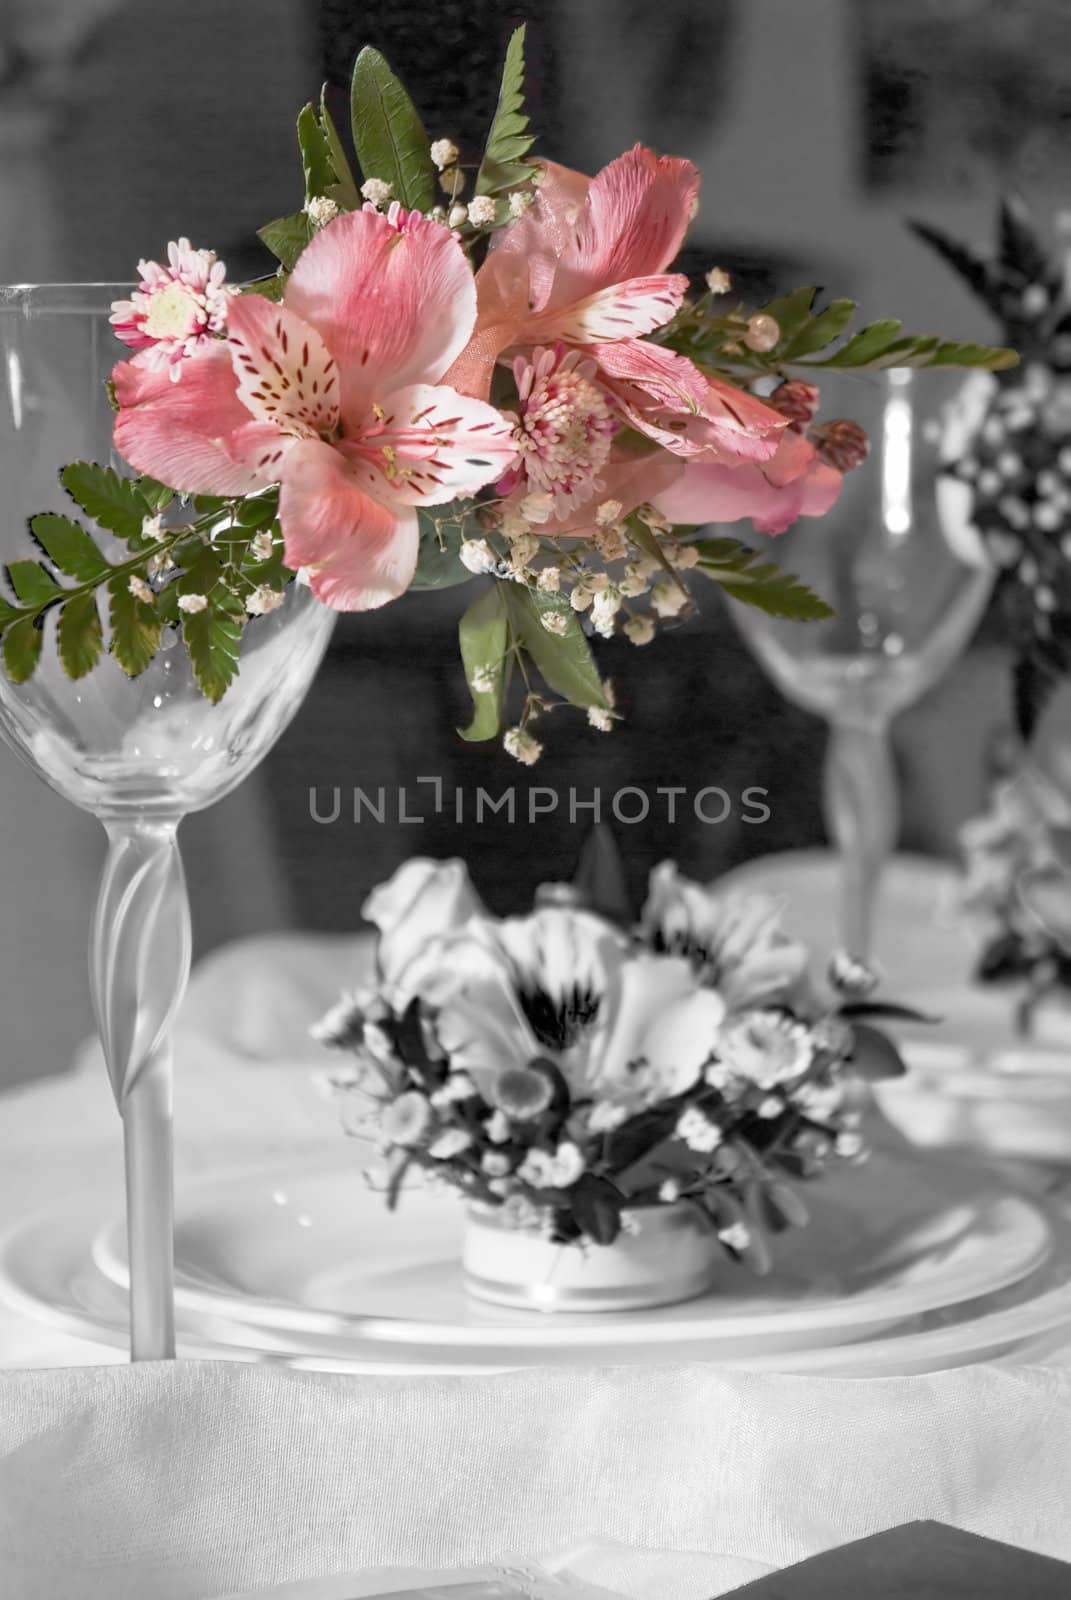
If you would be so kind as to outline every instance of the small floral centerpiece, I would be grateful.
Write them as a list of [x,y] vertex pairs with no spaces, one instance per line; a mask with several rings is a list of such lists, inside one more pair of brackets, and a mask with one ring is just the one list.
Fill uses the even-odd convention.
[[1039,1008],[1045,1001],[1071,995],[1071,797],[1055,776],[1032,762],[995,784],[989,810],[965,824],[959,833],[965,868],[959,894],[960,904],[978,934],[979,952],[974,975],[978,983],[1008,987],[1015,993],[1015,1023],[1022,1037],[1033,1034]]
[[468,1287],[483,1298],[546,1309],[618,1309],[704,1293],[726,1257],[761,1274],[770,1268],[769,1234],[809,1220],[796,1186],[840,1162],[862,1162],[867,1150],[849,1080],[902,1072],[894,1044],[873,1025],[875,1016],[912,1014],[872,1000],[873,974],[843,957],[831,963],[829,992],[821,995],[808,977],[806,951],[782,932],[776,904],[690,883],[668,862],[653,871],[646,903],[635,922],[599,908],[622,905],[621,895],[593,896],[584,880],[544,890],[529,916],[495,919],[480,903],[462,863],[413,860],[373,893],[363,909],[378,930],[376,987],[344,998],[317,1029],[321,1040],[352,1055],[352,1066],[338,1077],[348,1130],[376,1143],[380,1154],[370,1175],[394,1206],[411,1173],[448,1185],[470,1202],[465,1264]]
[[998,593],[1015,652],[1014,685],[1015,716],[1020,734],[1029,741],[1052,689],[1071,672],[1071,271],[1067,239],[1058,249],[1048,243],[1020,199],[1009,196],[1000,204],[995,248],[985,252],[959,242],[926,222],[912,224],[917,235],[940,255],[988,310],[1002,335],[1021,355],[1018,370],[974,374],[959,439],[947,462],[949,521],[963,517],[982,539],[999,572]]
[[252,283],[234,285],[216,254],[179,238],[162,262],[141,262],[137,287],[115,304],[111,322],[128,355],[111,372],[115,448],[135,477],[89,461],[68,464],[59,475],[70,504],[31,517],[39,558],[10,561],[0,608],[3,670],[17,684],[33,676],[47,641],[73,680],[94,671],[105,653],[134,677],[164,648],[183,645],[204,695],[218,702],[239,670],[242,637],[300,581],[327,607],[349,612],[381,607],[413,590],[481,582],[460,623],[460,652],[474,708],[464,738],[502,741],[524,763],[541,753],[535,727],[554,706],[574,705],[607,732],[618,714],[592,654],[591,638],[620,632],[638,646],[691,606],[691,576],[714,582],[731,599],[799,620],[829,615],[827,603],[743,541],[695,536],[703,525],[747,519],[769,535],[833,505],[844,473],[863,462],[867,439],[851,418],[819,419],[821,371],[905,364],[994,368],[1015,363],[1013,352],[908,335],[892,320],[849,333],[855,305],[839,298],[820,308],[810,286],[756,309],[737,302],[726,274],[714,266],[697,285],[672,268],[699,203],[699,174],[691,163],[636,146],[591,178],[536,157],[524,101],[524,28],[508,46],[498,107],[482,153],[461,152],[446,134],[431,138],[407,93],[377,50],[362,51],[352,80],[352,135],[358,174],[325,102],[305,106],[296,124],[305,182],[302,206],[259,231],[278,269]]

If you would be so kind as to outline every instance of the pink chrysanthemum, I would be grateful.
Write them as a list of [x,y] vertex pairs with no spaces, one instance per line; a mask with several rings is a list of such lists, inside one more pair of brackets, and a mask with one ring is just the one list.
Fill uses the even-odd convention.
[[168,264],[142,260],[138,267],[141,282],[128,300],[114,302],[110,319],[118,339],[139,352],[134,361],[156,371],[167,369],[172,380],[178,380],[183,360],[226,330],[229,301],[238,291],[225,283],[226,268],[213,251],[194,249],[186,237],[168,244]]
[[513,364],[520,405],[514,434],[518,455],[500,488],[505,494],[523,482],[530,490],[551,495],[557,515],[564,517],[589,500],[603,487],[599,474],[609,460],[613,436],[619,426],[610,397],[597,381],[596,363],[559,343],[552,349],[536,348],[529,359],[519,355]]

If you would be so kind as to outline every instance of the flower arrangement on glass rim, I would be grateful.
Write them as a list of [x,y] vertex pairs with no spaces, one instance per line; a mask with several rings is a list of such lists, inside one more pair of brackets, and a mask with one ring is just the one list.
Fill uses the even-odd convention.
[[533,727],[554,705],[573,704],[606,731],[617,715],[588,640],[620,629],[637,645],[693,604],[684,575],[698,572],[736,600],[799,619],[829,615],[825,602],[739,540],[691,538],[700,525],[746,518],[773,535],[800,515],[819,516],[836,500],[842,473],[864,459],[866,438],[850,420],[817,421],[816,371],[905,364],[999,367],[1016,361],[1011,351],[906,335],[888,320],[845,338],[855,307],[841,299],[817,311],[812,287],[753,311],[733,303],[726,274],[713,268],[700,295],[671,267],[699,202],[696,167],[636,146],[591,179],[531,155],[521,27],[508,46],[497,113],[473,175],[448,137],[430,140],[411,100],[378,51],[362,51],[352,77],[352,125],[360,182],[324,101],[304,107],[297,125],[306,186],[303,209],[260,230],[279,270],[239,289],[212,252],[172,243],[166,264],[141,262],[139,286],[113,310],[116,335],[134,351],[112,373],[116,451],[141,477],[83,461],[66,466],[60,480],[77,507],[121,546],[116,560],[75,517],[45,512],[30,520],[43,559],[10,562],[0,610],[4,670],[16,682],[28,680],[42,654],[45,618],[58,615],[55,645],[71,678],[93,671],[106,648],[127,674],[142,673],[165,638],[184,643],[203,693],[216,702],[237,673],[243,629],[274,607],[295,577],[331,608],[358,611],[385,605],[414,588],[441,588],[489,575],[460,623],[461,654],[474,705],[466,739],[498,738],[523,762],[540,754]]
[[807,951],[783,933],[776,902],[689,883],[669,861],[652,872],[647,900],[637,917],[629,907],[617,853],[597,831],[572,885],[547,886],[528,916],[498,919],[483,907],[460,861],[411,860],[368,898],[363,914],[378,928],[375,986],[343,998],[315,1030],[322,1042],[353,1055],[353,1065],[336,1076],[347,1131],[374,1143],[379,1153],[368,1177],[395,1206],[407,1176],[416,1170],[461,1192],[486,1226],[563,1245],[613,1245],[636,1230],[639,1217],[686,1215],[702,1254],[697,1293],[725,1254],[761,1274],[769,1269],[768,1235],[809,1219],[793,1183],[866,1156],[856,1081],[897,1075],[904,1070],[895,1046],[875,1023],[883,1016],[926,1020],[905,1008],[876,1001],[874,973],[843,956],[832,960],[826,993],[809,978]]

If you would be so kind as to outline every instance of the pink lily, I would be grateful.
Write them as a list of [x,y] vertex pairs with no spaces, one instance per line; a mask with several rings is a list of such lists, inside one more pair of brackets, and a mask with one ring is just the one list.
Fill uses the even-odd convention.
[[792,430],[783,436],[774,458],[760,465],[741,464],[734,467],[699,461],[687,462],[673,481],[654,495],[653,504],[672,522],[683,525],[723,523],[750,518],[758,531],[773,535],[783,533],[799,516],[820,517],[839,499],[843,474],[821,461],[812,444]]
[[393,205],[387,217],[370,209],[340,217],[323,229],[302,253],[279,305],[253,293],[230,302],[227,340],[214,340],[183,359],[178,382],[135,362],[121,363],[113,374],[120,410],[115,427],[115,446],[133,466],[184,493],[239,495],[279,483],[280,519],[288,565],[306,570],[315,595],[336,610],[367,610],[403,594],[414,574],[419,540],[416,506],[440,504],[473,492],[501,476],[515,450],[509,425],[493,407],[438,381],[468,341],[477,313],[473,279],[460,245],[446,227]]
[[553,345],[580,346],[594,367],[592,381],[622,419],[678,457],[727,463],[767,461],[774,455],[787,421],[749,394],[704,375],[692,362],[643,338],[671,320],[687,291],[687,277],[665,272],[683,242],[698,191],[699,173],[689,161],[659,157],[638,145],[605,167],[593,180],[548,163],[533,205],[504,232],[477,276],[478,314],[472,341],[446,377],[465,392],[486,397],[495,364],[506,351],[515,356]]

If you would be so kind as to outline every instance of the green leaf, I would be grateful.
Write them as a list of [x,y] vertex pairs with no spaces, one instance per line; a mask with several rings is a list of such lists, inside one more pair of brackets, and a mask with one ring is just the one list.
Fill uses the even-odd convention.
[[258,294],[274,303],[280,301],[285,290],[287,280],[284,274],[279,271],[241,285],[240,294]]
[[351,87],[351,110],[354,146],[365,179],[375,178],[391,184],[393,197],[409,210],[430,211],[436,202],[436,174],[427,134],[406,90],[376,48],[365,47],[356,60]]
[[161,513],[172,503],[175,497],[175,491],[168,486],[151,477],[143,475],[136,480],[136,486],[149,504],[154,513]]
[[914,234],[932,249],[967,283],[968,287],[988,305],[995,309],[999,303],[999,292],[996,279],[989,262],[974,251],[956,241],[942,231],[922,221],[909,220],[907,225]]
[[258,230],[258,236],[287,271],[291,271],[313,235],[311,226],[305,211],[300,211],[272,221]]
[[524,54],[526,28],[523,24],[513,32],[507,49],[497,106],[476,181],[475,192],[479,195],[495,195],[531,179],[535,163],[526,159],[534,141],[525,107],[524,90],[525,65]]
[[74,597],[63,605],[59,613],[57,633],[57,649],[65,674],[72,680],[77,680],[87,675],[97,663],[103,650],[103,637],[95,593],[90,593]]
[[238,672],[242,624],[238,617],[215,605],[211,605],[204,611],[183,617],[183,636],[198,684],[206,698],[214,704],[219,702]]
[[839,351],[822,364],[832,367],[857,367],[866,365],[884,352],[897,341],[902,325],[898,319],[884,319],[869,325],[846,342]]
[[[500,729],[513,666],[508,613],[502,585],[496,583],[483,590],[466,611],[459,624],[459,641],[462,660],[473,703],[473,717],[467,727],[458,730],[462,738],[470,742],[493,739]],[[490,679],[490,688],[477,688],[474,680],[478,673]]]
[[327,104],[325,85],[322,91],[319,109],[319,119],[337,181],[330,196],[346,209],[358,209],[362,202],[354,176],[335,124]]
[[110,571],[110,566],[87,531],[78,523],[68,518],[48,513],[42,513],[30,518],[31,533],[46,556],[59,571],[81,583],[98,581]]
[[114,469],[89,462],[75,462],[64,467],[60,475],[61,482],[68,493],[89,517],[101,527],[116,534],[136,550],[147,544],[142,535],[142,522],[157,511],[162,486],[155,485],[155,480],[145,480],[153,487],[154,501],[150,501],[136,482],[120,476]]
[[906,1069],[902,1058],[896,1047],[886,1035],[864,1023],[854,1022],[852,1026],[853,1046],[849,1061],[850,1072],[868,1081],[880,1081],[905,1075]]
[[5,570],[9,582],[16,596],[23,604],[36,610],[47,605],[64,591],[40,564],[31,560],[17,560],[8,564]]
[[275,520],[278,512],[278,490],[273,488],[265,494],[245,499],[239,506],[236,516],[238,526],[247,530],[258,530],[266,528]]
[[19,609],[0,596],[0,632],[19,618],[20,614]]
[[9,626],[3,633],[2,648],[5,671],[12,682],[18,684],[26,682],[31,678],[41,656],[43,641],[43,630],[37,626],[32,618],[25,618]]
[[466,534],[462,501],[453,505],[418,509],[419,547],[416,570],[410,587],[414,589],[443,589],[472,581],[474,575],[461,561],[459,551]]
[[110,650],[124,671],[131,677],[139,676],[151,662],[160,646],[161,626],[155,604],[142,601],[130,592],[128,575],[115,577],[109,584],[111,639]]
[[710,579],[719,583],[729,597],[762,610],[771,615],[794,620],[819,620],[831,617],[835,614],[832,608],[796,577],[764,559],[752,548],[734,539],[725,538],[697,542],[700,558],[697,569]]
[[845,331],[856,310],[855,302],[848,299],[833,300],[825,311],[805,321],[787,343],[783,341],[778,353],[781,359],[788,361],[822,350]]
[[[510,622],[515,637],[532,660],[548,687],[577,707],[610,709],[588,642],[577,615],[563,596],[531,592],[514,583],[500,585],[504,589]],[[560,635],[550,633],[543,625],[542,618],[552,613],[564,617],[566,632]]]
[[308,103],[302,109],[297,120],[297,134],[305,181],[306,200],[327,195],[336,181],[336,174],[330,148],[313,103]]

